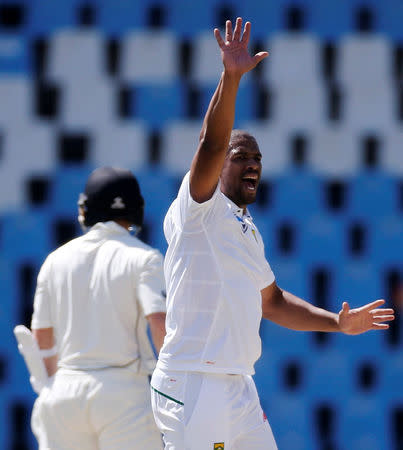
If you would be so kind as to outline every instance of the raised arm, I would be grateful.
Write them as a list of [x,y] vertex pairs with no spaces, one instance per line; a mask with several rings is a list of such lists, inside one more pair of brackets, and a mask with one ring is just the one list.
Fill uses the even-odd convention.
[[242,19],[238,17],[233,31],[231,21],[226,21],[225,42],[222,38],[218,29],[213,31],[221,51],[221,55],[224,67],[219,83],[209,105],[203,124],[200,136],[199,146],[191,164],[190,175],[190,192],[194,200],[200,203],[207,201],[213,194],[218,182],[226,153],[234,121],[236,96],[242,75],[251,70],[262,60],[268,56],[268,52],[260,52],[253,56],[248,53],[248,46],[251,26],[250,21],[246,23],[242,33]]

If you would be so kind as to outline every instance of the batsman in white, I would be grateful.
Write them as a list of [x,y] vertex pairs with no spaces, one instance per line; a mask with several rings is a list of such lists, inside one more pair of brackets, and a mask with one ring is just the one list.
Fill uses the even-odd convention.
[[201,132],[199,144],[189,172],[184,178],[177,197],[171,205],[164,222],[164,230],[168,245],[164,268],[167,287],[167,334],[151,381],[153,413],[163,436],[166,450],[268,450],[277,448],[270,426],[262,410],[253,380],[254,364],[261,354],[259,327],[262,317],[291,329],[341,332],[349,334],[358,334],[370,330],[382,330],[388,328],[386,321],[393,320],[393,309],[379,309],[385,300],[378,300],[357,309],[350,309],[346,301],[338,314],[318,308],[278,287],[271,269],[265,258],[262,239],[246,207],[254,201],[261,173],[261,154],[256,140],[247,132],[233,131],[236,95],[241,77],[269,55],[263,51],[251,57],[247,49],[251,26],[247,21],[242,32],[242,19],[238,17],[234,30],[230,21],[226,22],[225,41],[216,28],[214,33],[220,49],[224,68],[217,88],[211,100]]
[[[132,230],[142,226],[144,202],[136,179],[129,170],[106,167],[93,171],[79,200],[79,221],[88,230],[85,234],[60,247],[48,256],[39,273],[34,302],[34,311],[32,319],[32,332],[44,361],[49,379],[44,381],[40,371],[31,374],[43,380],[33,380],[33,385],[40,393],[34,405],[31,424],[40,449],[72,450],[158,449],[162,447],[161,436],[155,424],[151,409],[149,379],[156,362],[152,348],[147,336],[147,320],[156,351],[160,350],[165,334],[165,284],[163,274],[163,258],[160,252],[148,246],[133,235]],[[33,368],[31,352],[31,365],[28,356],[27,365]]]

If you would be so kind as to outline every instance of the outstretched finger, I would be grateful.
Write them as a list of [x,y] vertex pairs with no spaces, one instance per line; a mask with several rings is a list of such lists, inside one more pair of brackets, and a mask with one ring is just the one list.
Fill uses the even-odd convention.
[[394,320],[395,317],[392,315],[383,315],[381,316],[377,316],[372,319],[373,321],[373,323],[379,323],[387,321],[391,321]]
[[226,23],[226,29],[225,38],[226,42],[231,42],[233,39],[232,22],[229,20],[227,20]]
[[267,52],[259,52],[253,57],[255,64],[256,65],[270,54]]
[[214,35],[220,48],[223,49],[225,49],[225,43],[222,38],[220,32],[216,27],[214,30]]
[[374,323],[371,328],[373,330],[384,330],[389,328],[389,325],[388,324],[384,324],[380,323],[381,324]]
[[360,308],[361,309],[367,311],[373,310],[373,309],[377,308],[385,303],[385,300],[383,299],[378,299]]
[[242,30],[242,18],[238,17],[236,20],[236,23],[233,36],[233,40],[238,41],[240,41]]
[[391,308],[384,308],[382,309],[375,309],[370,311],[371,314],[374,315],[392,315],[394,314],[394,310]]
[[247,45],[249,41],[251,28],[251,24],[250,22],[246,22],[244,28],[243,36],[242,37],[241,42]]

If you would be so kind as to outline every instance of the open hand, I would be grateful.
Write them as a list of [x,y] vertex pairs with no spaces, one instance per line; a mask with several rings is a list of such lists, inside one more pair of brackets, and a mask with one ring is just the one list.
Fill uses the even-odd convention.
[[226,20],[225,41],[222,38],[220,32],[217,28],[213,31],[220,48],[223,62],[226,71],[241,76],[252,69],[262,60],[268,56],[268,52],[260,52],[253,56],[249,54],[248,49],[247,49],[249,41],[251,26],[250,22],[246,22],[243,33],[242,32],[242,18],[237,18],[234,31],[232,29],[232,24],[230,20]]
[[358,308],[350,309],[348,302],[343,302],[342,309],[339,313],[339,328],[341,332],[351,335],[355,335],[363,333],[370,330],[381,330],[388,329],[389,325],[382,322],[388,322],[394,320],[394,310],[391,308],[380,309],[379,307],[385,303],[385,300],[381,299]]

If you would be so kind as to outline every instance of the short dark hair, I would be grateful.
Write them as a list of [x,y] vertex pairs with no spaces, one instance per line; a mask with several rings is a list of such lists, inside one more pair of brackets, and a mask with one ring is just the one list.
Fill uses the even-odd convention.
[[239,129],[235,129],[233,130],[232,130],[228,147],[227,152],[228,153],[233,149],[237,147],[238,146],[240,141],[245,140],[251,141],[255,144],[258,149],[259,147],[255,138],[248,132],[244,130]]

